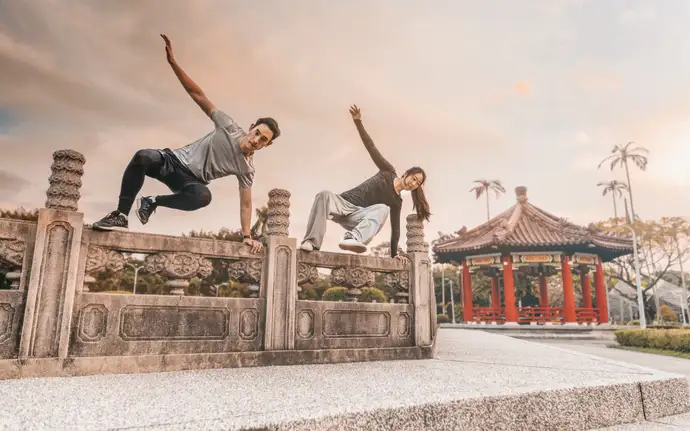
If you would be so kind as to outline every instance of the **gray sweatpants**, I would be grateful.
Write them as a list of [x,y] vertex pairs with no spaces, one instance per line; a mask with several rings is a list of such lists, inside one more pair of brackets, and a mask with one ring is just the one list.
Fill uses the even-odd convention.
[[320,249],[326,232],[326,224],[328,219],[337,223],[352,234],[355,239],[366,245],[379,233],[386,221],[390,211],[388,206],[384,204],[378,204],[368,207],[359,207],[347,201],[337,194],[327,191],[321,191],[316,196],[310,214],[305,236],[302,242],[307,241],[311,242],[315,248]]

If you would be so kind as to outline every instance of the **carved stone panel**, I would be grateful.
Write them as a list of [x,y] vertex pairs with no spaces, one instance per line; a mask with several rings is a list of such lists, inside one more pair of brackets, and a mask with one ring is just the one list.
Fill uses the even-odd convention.
[[203,278],[210,276],[212,272],[212,265],[210,261],[201,255],[187,252],[166,252],[147,256],[144,263],[146,271],[152,274],[159,273],[168,277],[180,279],[190,279],[198,275]]
[[91,245],[88,249],[86,261],[85,272],[87,274],[96,274],[106,269],[110,270],[114,272],[119,272],[123,270],[125,262],[124,256],[120,253],[116,251],[102,247]]
[[77,335],[80,342],[98,342],[105,336],[107,329],[108,311],[104,304],[89,304],[82,308],[79,318],[78,330]]
[[228,267],[228,275],[231,280],[243,283],[260,283],[263,265],[263,261],[258,259],[252,259],[250,260],[239,260],[230,263]]
[[312,310],[303,310],[297,314],[297,334],[299,338],[304,339],[311,339],[314,335],[314,319],[315,315]]
[[151,306],[127,306],[122,309],[120,316],[120,337],[126,341],[161,340],[223,340],[229,335],[229,325],[230,313],[227,308],[199,307]]
[[15,308],[11,304],[7,303],[0,303],[0,344],[4,343],[11,338],[12,334],[14,320],[15,314]]
[[408,313],[403,312],[398,314],[397,321],[397,335],[400,337],[408,337],[411,333],[411,325],[412,321]]
[[390,329],[391,318],[389,312],[379,311],[330,310],[323,312],[323,335],[326,337],[387,337],[390,333]]
[[305,263],[299,262],[298,265],[298,277],[297,279],[298,285],[311,284],[315,283],[318,279],[318,271],[316,267]]
[[254,340],[258,336],[259,330],[259,315],[258,310],[252,308],[248,308],[241,311],[239,318],[239,335],[241,339],[246,340]]
[[77,211],[80,197],[80,189],[82,185],[81,178],[84,172],[85,157],[80,153],[73,150],[58,150],[53,153],[53,163],[51,167],[52,173],[49,179],[50,186],[46,192],[47,196],[45,207],[65,211]]
[[4,267],[5,269],[12,270],[18,269],[22,267],[24,255],[26,247],[25,241],[17,239],[0,239],[0,267]]
[[70,245],[72,240],[73,228],[68,222],[56,221],[47,226],[46,233],[46,243],[43,259],[44,264],[40,271],[39,278],[39,288],[34,316],[35,320],[35,337],[29,351],[29,356],[42,357],[54,357],[58,355],[60,332],[60,324],[62,320],[63,308],[66,292],[67,272],[71,256]]
[[367,286],[373,286],[375,282],[375,275],[373,271],[364,268],[352,267],[340,267],[332,270],[330,275],[332,285],[358,289]]

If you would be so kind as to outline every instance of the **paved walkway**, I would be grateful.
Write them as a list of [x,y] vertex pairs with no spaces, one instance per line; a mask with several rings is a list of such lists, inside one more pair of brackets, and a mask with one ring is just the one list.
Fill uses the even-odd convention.
[[[615,360],[687,376],[690,382],[690,360],[686,359],[618,349],[606,347],[610,344],[616,344],[609,341],[565,340],[539,340],[540,343]],[[658,421],[604,428],[599,431],[648,431],[657,430],[661,431],[684,430],[690,430],[690,413],[664,418]]]
[[[448,407],[447,419],[458,421],[459,410],[450,403],[468,401],[461,409],[467,423],[490,419],[505,424],[541,419],[559,415],[569,420],[584,420],[579,402],[600,403],[607,399],[586,399],[568,394],[605,385],[628,386],[632,383],[659,379],[669,375],[641,367],[479,331],[453,330],[439,331],[438,359],[418,361],[400,361],[230,369],[162,373],[12,380],[0,381],[0,429],[25,430],[201,429],[206,430],[224,429],[257,428],[289,420],[321,420],[327,416],[354,412],[364,416],[389,409],[414,410],[413,406],[431,403]],[[488,412],[485,397],[506,395],[529,396],[535,391],[562,389],[566,391],[557,396],[571,401],[565,404],[553,401],[547,395],[531,396],[542,407],[534,408],[528,403],[517,400],[502,405],[494,399]],[[435,412],[404,416],[406,422],[393,429],[421,429],[414,421],[438,420]],[[382,419],[382,429],[391,429],[390,421],[402,418],[396,410]],[[338,429],[367,429],[356,424]],[[457,426],[437,425],[437,429],[457,429]],[[323,427],[302,428],[317,431]]]

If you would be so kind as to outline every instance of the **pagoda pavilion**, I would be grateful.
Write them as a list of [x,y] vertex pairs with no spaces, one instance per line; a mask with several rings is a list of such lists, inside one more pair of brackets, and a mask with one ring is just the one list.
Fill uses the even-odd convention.
[[[608,323],[608,305],[602,263],[633,252],[632,239],[599,230],[592,225],[586,228],[578,226],[546,212],[528,202],[526,187],[516,187],[517,204],[487,222],[471,230],[463,228],[454,235],[441,238],[434,243],[433,249],[437,263],[454,263],[462,267],[463,320],[468,323],[485,322],[511,324],[525,323],[548,324]],[[518,306],[515,295],[515,272],[531,280],[538,280],[539,290],[539,306]],[[491,307],[473,307],[472,296],[472,276],[479,273],[491,279]],[[549,307],[547,279],[561,272],[564,303],[562,307]],[[582,308],[576,305],[573,281],[573,273],[580,275],[582,294]],[[593,272],[594,278],[594,303],[590,278]]]

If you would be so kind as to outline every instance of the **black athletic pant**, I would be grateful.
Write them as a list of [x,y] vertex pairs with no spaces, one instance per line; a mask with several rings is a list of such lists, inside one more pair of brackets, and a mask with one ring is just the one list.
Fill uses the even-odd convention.
[[124,214],[129,215],[135,199],[142,187],[146,176],[157,179],[169,187],[175,194],[156,197],[156,205],[186,211],[192,211],[207,206],[211,201],[211,193],[207,186],[197,178],[168,150],[143,149],[136,152],[127,167],[123,175],[118,207],[118,211]]

